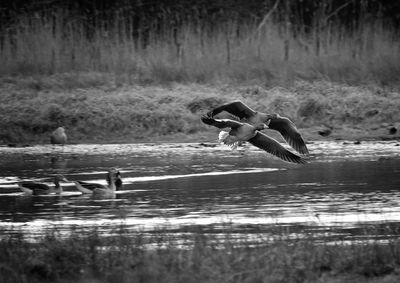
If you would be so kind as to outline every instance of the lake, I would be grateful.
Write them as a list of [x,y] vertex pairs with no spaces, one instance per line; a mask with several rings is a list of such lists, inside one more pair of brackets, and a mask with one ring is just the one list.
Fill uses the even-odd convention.
[[[323,241],[377,239],[385,240],[398,234],[380,233],[376,227],[391,227],[394,232],[400,225],[400,143],[395,141],[354,143],[349,141],[326,142],[322,141],[308,144],[311,154],[307,165],[290,164],[277,159],[248,144],[234,151],[224,146],[211,143],[112,144],[106,145],[89,144],[60,146],[42,145],[22,147],[0,147],[0,231],[5,235],[19,231],[32,239],[55,227],[65,233],[76,227],[90,229],[94,227],[106,236],[112,234],[116,227],[122,225],[131,233],[149,233],[162,229],[178,236],[200,229],[206,232],[223,234],[228,231],[237,238],[247,238],[260,233],[268,237],[284,233],[290,237],[312,236]],[[112,167],[119,168],[125,186],[113,196],[100,198],[81,194],[71,182],[62,184],[64,191],[61,195],[25,196],[15,184],[20,180],[39,180],[52,185],[50,178],[56,174],[62,174],[69,180],[82,180],[106,184],[105,177],[107,170]]]

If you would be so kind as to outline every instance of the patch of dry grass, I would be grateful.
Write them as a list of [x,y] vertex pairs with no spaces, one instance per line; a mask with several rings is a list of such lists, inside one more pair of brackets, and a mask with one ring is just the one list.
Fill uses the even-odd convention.
[[3,143],[16,142],[48,142],[48,135],[55,128],[61,125],[66,127],[70,142],[96,142],[103,143],[119,141],[126,142],[162,140],[166,136],[175,136],[177,141],[199,140],[199,135],[215,135],[217,129],[207,127],[201,123],[200,116],[220,104],[237,99],[242,100],[254,109],[270,113],[277,112],[292,119],[309,139],[317,139],[317,128],[326,127],[334,128],[334,133],[347,128],[358,138],[378,136],[396,138],[399,134],[389,135],[388,128],[393,125],[399,128],[400,115],[398,110],[400,105],[400,96],[398,90],[373,86],[352,86],[324,81],[311,82],[297,81],[288,87],[268,87],[261,85],[238,85],[222,84],[218,86],[210,86],[195,84],[172,84],[165,86],[132,86],[128,84],[118,85],[114,77],[101,73],[85,73],[81,75],[72,74],[38,77],[2,78],[0,92],[0,125],[2,129],[0,139]]

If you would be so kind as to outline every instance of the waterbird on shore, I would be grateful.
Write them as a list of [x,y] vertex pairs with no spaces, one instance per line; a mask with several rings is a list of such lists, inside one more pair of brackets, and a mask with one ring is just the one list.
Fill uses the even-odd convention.
[[63,127],[59,127],[51,133],[50,137],[50,141],[52,145],[58,144],[62,145],[66,144],[67,140],[67,136],[65,132],[65,128]]
[[236,148],[239,142],[247,141],[257,147],[285,161],[289,162],[302,164],[307,163],[305,159],[291,152],[285,148],[276,140],[260,132],[260,131],[268,128],[267,124],[263,123],[258,123],[254,125],[230,119],[215,119],[208,116],[204,116],[200,119],[206,124],[214,126],[220,129],[230,128],[230,131],[221,131],[219,135],[219,141],[227,145],[231,146],[232,149]]
[[278,114],[268,114],[256,111],[252,109],[241,101],[237,100],[229,103],[224,104],[206,113],[208,117],[212,118],[221,112],[225,111],[233,115],[238,118],[242,122],[254,125],[261,123],[267,124],[269,129],[275,130],[279,132],[289,145],[301,154],[309,154],[307,147],[301,135],[297,129],[295,125],[289,118],[283,117]]
[[332,131],[332,127],[326,126],[325,127],[319,130],[318,129],[318,134],[324,137],[326,137],[330,135],[331,135]]
[[64,176],[60,175],[56,175],[54,178],[53,183],[54,181],[54,187],[52,187],[46,184],[32,181],[23,181],[18,183],[18,186],[25,194],[30,195],[46,195],[55,193],[56,194],[61,194],[63,190],[60,184],[61,181],[65,182],[69,182],[68,181]]
[[82,181],[73,181],[77,189],[80,191],[84,194],[100,194],[98,195],[107,194],[112,194],[117,190],[122,188],[123,184],[120,171],[114,168],[111,168],[108,172],[106,176],[107,185]]

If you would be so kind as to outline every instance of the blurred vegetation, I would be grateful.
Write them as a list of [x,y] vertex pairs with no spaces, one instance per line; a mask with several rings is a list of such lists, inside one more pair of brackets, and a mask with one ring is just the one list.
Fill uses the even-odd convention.
[[198,82],[205,83],[256,81],[271,85],[281,85],[300,78],[309,80],[322,79],[354,83],[374,82],[383,85],[397,84],[399,80],[400,62],[399,16],[400,8],[399,3],[370,0],[330,0],[326,1],[308,0],[247,1],[241,0],[219,1],[139,1],[2,1],[0,33],[0,75],[22,74],[26,75],[94,71],[111,73],[130,83]]
[[[278,282],[372,282],[394,283],[399,281],[400,255],[400,241],[395,237],[383,241],[373,240],[359,242],[333,241],[329,243],[320,241],[311,236],[295,237],[284,231],[272,238],[269,234],[252,234],[252,241],[238,238],[235,234],[228,232],[221,235],[219,231],[198,229],[175,238],[174,234],[164,230],[145,233],[130,234],[122,227],[116,227],[111,236],[104,237],[95,229],[89,231],[78,228],[60,233],[56,228],[34,242],[29,241],[17,231],[9,236],[2,236],[0,243],[0,279],[1,283],[20,282],[119,282]],[[383,228],[373,231],[388,235],[396,235],[397,231]]]

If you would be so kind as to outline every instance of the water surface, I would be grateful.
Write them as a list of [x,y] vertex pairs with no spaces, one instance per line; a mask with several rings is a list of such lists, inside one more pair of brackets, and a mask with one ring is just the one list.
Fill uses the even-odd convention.
[[[335,142],[316,142],[309,144],[311,155],[307,165],[288,164],[272,157],[254,147],[245,146],[234,152],[222,145],[193,143],[167,144],[68,145],[63,147],[52,147],[48,145],[17,148],[0,147],[0,228],[3,235],[18,230],[30,237],[41,235],[49,228],[56,227],[67,232],[72,227],[96,227],[105,235],[111,233],[116,226],[122,224],[133,233],[148,233],[161,228],[176,234],[193,231],[200,227],[204,230],[223,232],[227,229],[244,238],[256,233],[270,235],[285,230],[297,237],[310,234],[321,239],[332,238],[349,239],[390,237],[398,235],[365,234],[365,228],[374,225],[397,227],[400,221],[400,147],[398,142],[364,142],[358,145],[351,142]],[[111,197],[101,198],[80,194],[70,182],[63,185],[64,191],[61,195],[27,196],[20,192],[16,184],[18,180],[39,180],[51,184],[49,177],[61,173],[71,180],[81,180],[105,183],[105,174],[110,167],[117,167],[122,173],[124,188]]]

